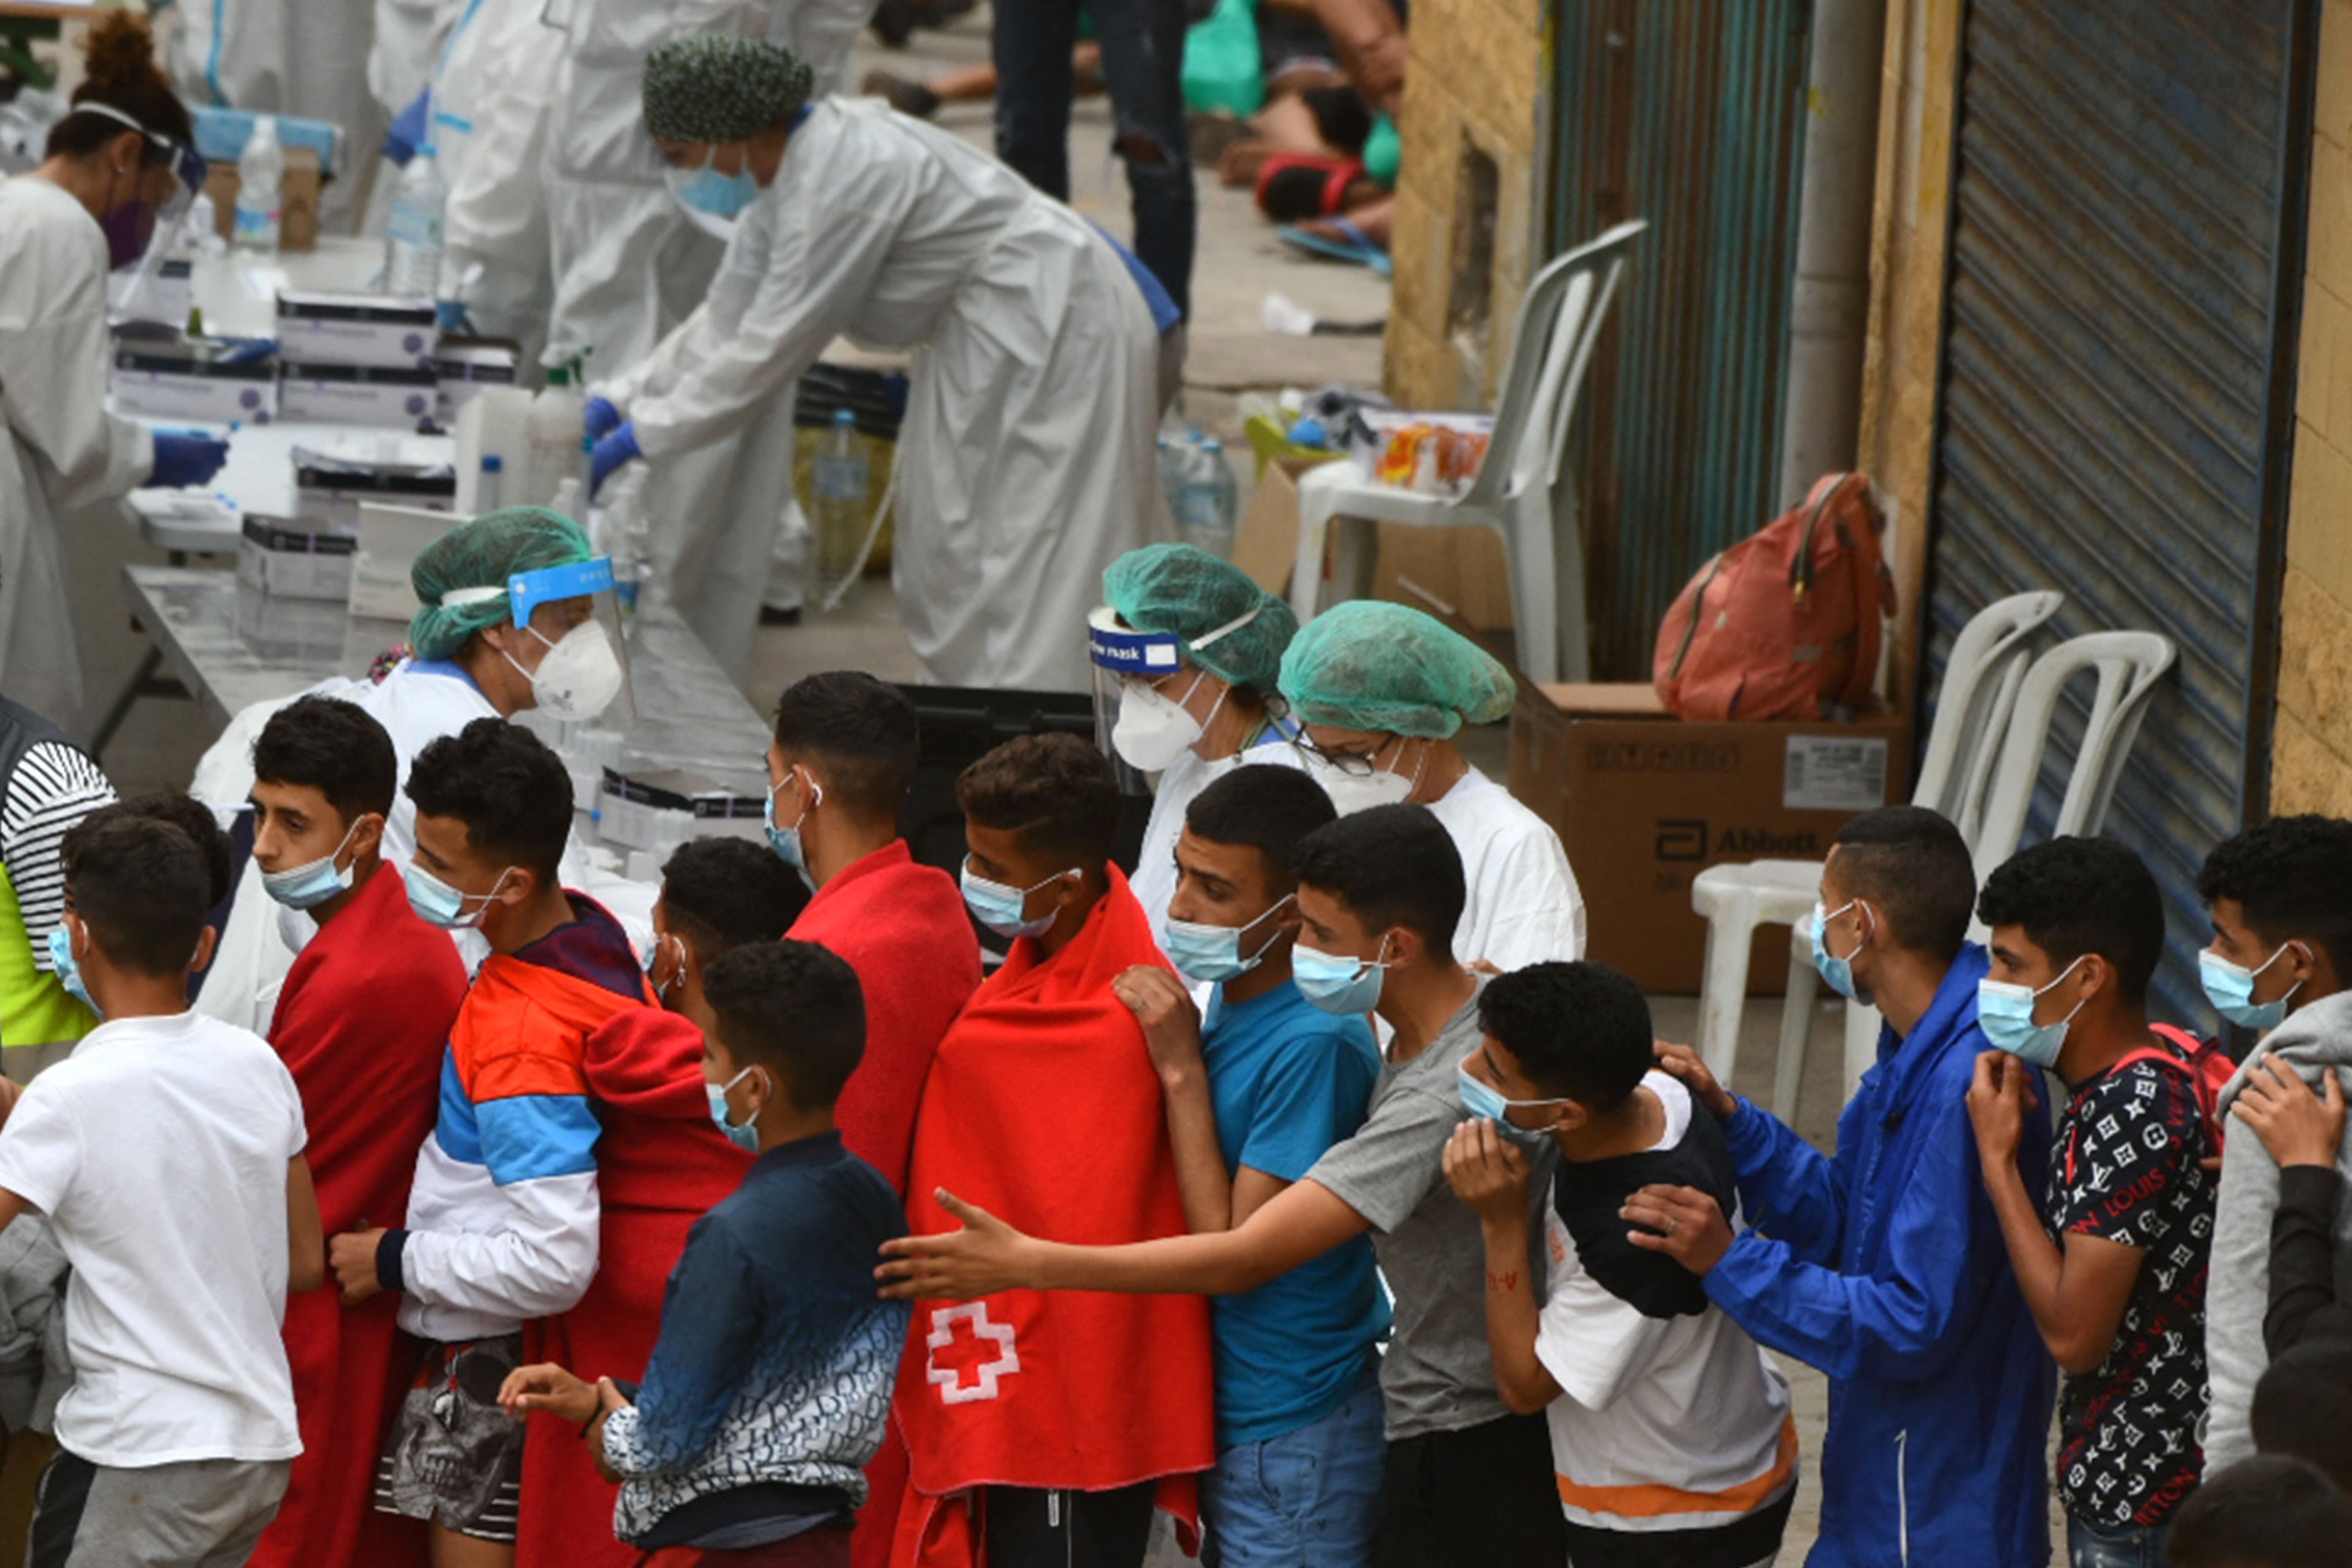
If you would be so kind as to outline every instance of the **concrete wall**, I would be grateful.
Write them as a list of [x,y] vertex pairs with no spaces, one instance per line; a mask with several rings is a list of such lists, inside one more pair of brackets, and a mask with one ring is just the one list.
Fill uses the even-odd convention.
[[1910,702],[1917,666],[1935,412],[1963,0],[1889,0],[1871,274],[1873,279],[1857,460],[1889,500],[1888,552],[1902,604],[1889,645],[1890,695],[1899,706]]
[[[1415,0],[1410,32],[1411,62],[1400,121],[1402,157],[1393,241],[1394,290],[1386,339],[1386,391],[1401,404],[1422,407],[1489,407],[1544,215],[1539,198],[1550,55],[1546,36],[1551,7],[1542,0]],[[1465,344],[1448,334],[1459,226],[1470,216],[1464,212],[1462,162],[1469,147],[1494,160],[1498,177],[1486,342]]]
[[2283,617],[2270,807],[2275,814],[2315,811],[2352,817],[2352,0],[2327,0],[2321,20],[2308,230]]

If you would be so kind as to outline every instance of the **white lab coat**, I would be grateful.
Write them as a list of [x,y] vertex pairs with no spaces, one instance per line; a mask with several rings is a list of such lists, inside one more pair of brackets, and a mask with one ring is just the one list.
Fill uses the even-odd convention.
[[1173,857],[1191,805],[1204,790],[1240,766],[1264,763],[1302,768],[1307,765],[1298,749],[1270,728],[1252,748],[1213,762],[1188,749],[1159,776],[1130,888],[1149,918],[1156,942],[1166,951],[1168,910],[1179,880]]
[[107,321],[108,247],[99,225],[76,199],[47,181],[31,175],[0,179],[0,416],[6,436],[0,443],[0,691],[72,732],[83,723],[83,676],[65,587],[60,514],[118,499],[145,480],[153,466],[152,437],[141,426],[109,415],[104,406],[111,360]]
[[347,176],[328,183],[320,196],[320,232],[350,233],[359,214],[359,179],[352,177],[373,162],[392,113],[370,89],[375,0],[176,0],[169,51],[170,72],[180,96],[190,104],[225,106],[257,113],[286,114],[339,124],[343,130],[342,165]]
[[746,211],[710,299],[638,369],[608,390],[634,423],[641,448],[655,462],[729,435],[800,376],[836,336],[918,353],[898,447],[894,575],[903,623],[930,682],[1082,691],[1089,682],[1082,628],[1107,564],[1127,552],[1173,533],[1155,476],[1159,336],[1139,289],[1113,247],[1091,225],[957,138],[866,100],[822,102],[792,135],[775,180]]
[[556,74],[546,63],[563,36],[541,21],[542,0],[463,0],[432,67],[431,138],[447,195],[445,215],[445,288],[454,286],[478,264],[483,272],[467,295],[468,316],[479,332],[518,340],[526,363],[536,363],[545,340],[553,295],[548,209],[541,174]]
[[1582,958],[1586,941],[1586,914],[1580,891],[1557,834],[1539,816],[1474,766],[1431,809],[1454,839],[1463,860],[1467,900],[1454,939],[1454,956],[1465,964],[1484,961],[1507,973],[1540,961],[1571,961]]
[[366,67],[369,89],[387,115],[397,117],[432,80],[436,59],[467,0],[373,0],[373,29]]

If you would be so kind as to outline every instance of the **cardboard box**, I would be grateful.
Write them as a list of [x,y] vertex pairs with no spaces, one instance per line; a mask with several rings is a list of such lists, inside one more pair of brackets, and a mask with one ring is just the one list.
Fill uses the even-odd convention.
[[1237,527],[1230,556],[1231,563],[1248,574],[1264,591],[1286,595],[1296,556],[1299,519],[1297,477],[1320,464],[1318,460],[1283,456],[1261,464],[1254,495]]
[[133,346],[117,346],[110,379],[110,402],[115,413],[153,419],[186,420],[220,425],[240,422],[266,424],[276,416],[278,405],[276,360],[267,357],[238,363],[197,358]]
[[310,533],[277,527],[249,517],[245,521],[239,546],[238,573],[240,580],[268,595],[283,598],[346,602],[351,589],[355,540],[346,535]]
[[296,363],[284,363],[278,397],[279,417],[288,421],[341,424],[413,431],[432,413],[438,391],[438,375],[432,368],[397,369],[346,364]]
[[448,511],[453,509],[457,486],[454,472],[419,473],[394,468],[367,468],[361,466],[303,460],[308,454],[296,449],[297,501],[294,520],[310,531],[357,536],[362,503],[374,503],[407,507],[430,511]]
[[[281,358],[290,363],[372,367],[436,373],[438,335],[436,308],[431,299],[284,289],[278,293],[275,325]],[[437,390],[438,374],[429,374],[427,380]]]
[[[1618,967],[1653,994],[1696,994],[1703,969],[1706,923],[1691,908],[1691,880],[1708,866],[1763,858],[1822,859],[1837,829],[1857,812],[1907,799],[1910,752],[1908,718],[1885,711],[1850,723],[1685,722],[1671,718],[1645,685],[1546,686],[1524,691],[1512,721],[1509,781],[1512,793],[1558,830],[1590,909],[1589,957]],[[1785,927],[1759,931],[1749,963],[1750,995],[1782,994],[1790,956]]]
[[[1508,630],[1514,624],[1506,552],[1500,535],[1485,529],[1439,529],[1379,522],[1371,595],[1460,620],[1480,630]],[[1297,551],[1299,518],[1297,478],[1321,462],[1286,455],[1266,460],[1259,473],[1256,489],[1238,525],[1230,560],[1266,592],[1286,595]],[[1349,461],[1336,453],[1320,461]]]
[[[322,173],[317,153],[310,149],[290,147],[285,150],[286,171],[281,183],[280,215],[280,249],[291,252],[315,251]],[[231,160],[210,163],[204,192],[212,198],[217,234],[226,242],[232,238],[236,203],[240,183],[236,162]]]

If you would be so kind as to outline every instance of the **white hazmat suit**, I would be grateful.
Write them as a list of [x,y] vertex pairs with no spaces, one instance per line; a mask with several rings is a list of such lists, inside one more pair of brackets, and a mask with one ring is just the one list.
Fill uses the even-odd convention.
[[654,462],[730,435],[801,376],[835,336],[917,353],[898,448],[894,577],[905,628],[931,682],[1083,691],[1090,679],[1081,626],[1097,601],[1102,570],[1123,552],[1172,533],[1154,475],[1159,336],[1141,290],[1111,244],[1088,223],[960,140],[866,100],[820,102],[792,132],[775,179],[745,211],[710,299],[639,368],[605,390],[632,422],[642,452]]
[[460,284],[478,266],[479,279],[465,285],[469,320],[482,333],[518,340],[527,363],[535,362],[544,343],[552,297],[547,200],[541,174],[557,73],[545,63],[563,36],[541,21],[542,0],[463,0],[433,67],[430,135],[447,195],[445,211],[445,286]]
[[34,176],[0,179],[0,416],[5,416],[5,441],[0,441],[0,692],[71,731],[83,723],[84,687],[64,578],[60,513],[120,499],[146,479],[153,464],[152,437],[143,427],[105,411],[110,359],[107,313],[108,248],[102,229],[78,200],[53,184]]

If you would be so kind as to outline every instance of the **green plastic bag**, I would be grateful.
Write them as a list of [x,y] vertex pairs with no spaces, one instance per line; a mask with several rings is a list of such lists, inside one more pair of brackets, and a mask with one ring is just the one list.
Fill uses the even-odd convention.
[[1383,112],[1376,120],[1364,149],[1363,159],[1368,175],[1383,188],[1394,189],[1401,165],[1401,141],[1393,121]]
[[1265,83],[1261,51],[1251,0],[1218,0],[1214,10],[1206,19],[1188,30],[1181,68],[1181,90],[1187,108],[1194,111],[1228,113],[1241,118],[1255,113],[1265,101]]

